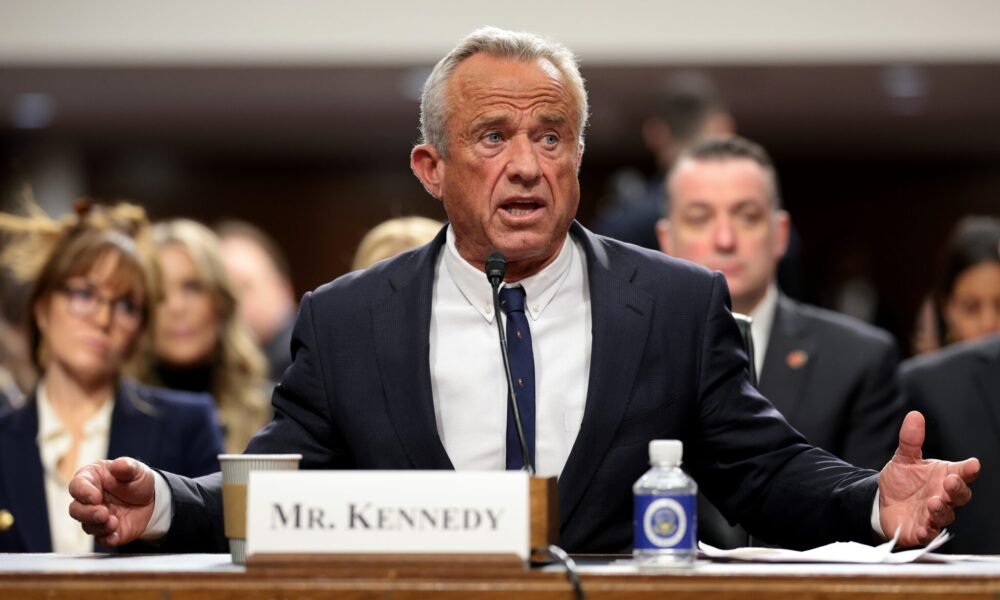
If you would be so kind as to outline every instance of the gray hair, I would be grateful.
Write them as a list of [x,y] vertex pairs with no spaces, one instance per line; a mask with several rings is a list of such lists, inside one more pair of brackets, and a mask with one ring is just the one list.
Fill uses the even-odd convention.
[[678,157],[666,178],[666,199],[665,214],[669,216],[671,208],[670,187],[678,168],[683,161],[706,162],[745,159],[756,163],[766,174],[769,185],[769,198],[774,211],[782,210],[782,202],[776,170],[770,156],[762,146],[750,140],[737,135],[730,136],[708,137],[700,140],[687,147]]
[[447,55],[438,62],[424,84],[421,100],[420,122],[422,142],[433,146],[445,157],[448,153],[448,143],[446,125],[450,110],[447,98],[447,88],[449,79],[460,63],[478,53],[485,53],[495,57],[512,59],[527,62],[543,58],[553,64],[566,79],[579,110],[578,141],[582,146],[588,115],[587,94],[576,58],[570,50],[562,45],[532,33],[508,31],[493,27],[483,27],[469,34]]

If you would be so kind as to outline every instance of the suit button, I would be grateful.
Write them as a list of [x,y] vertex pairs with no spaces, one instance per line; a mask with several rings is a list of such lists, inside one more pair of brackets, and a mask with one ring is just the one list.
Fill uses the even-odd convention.
[[13,514],[7,510],[0,510],[0,532],[4,532],[9,530],[13,525],[15,520]]

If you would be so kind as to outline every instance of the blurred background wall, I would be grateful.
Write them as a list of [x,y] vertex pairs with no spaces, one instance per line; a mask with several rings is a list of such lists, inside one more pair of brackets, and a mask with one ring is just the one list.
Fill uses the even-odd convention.
[[673,74],[697,68],[713,77],[743,133],[768,148],[777,162],[786,204],[802,238],[802,260],[810,282],[806,298],[833,307],[847,284],[866,283],[875,292],[870,319],[894,332],[905,350],[918,305],[930,284],[936,251],[955,219],[968,213],[1000,214],[1000,1],[823,0],[546,2],[510,0],[504,2],[306,1],[0,1],[0,205],[13,211],[28,193],[53,214],[67,209],[78,195],[132,199],[145,205],[154,217],[191,216],[211,224],[228,216],[252,221],[276,237],[288,250],[300,293],[347,271],[356,244],[368,228],[389,217],[414,213],[443,219],[443,212],[409,172],[408,152],[417,139],[418,91],[431,66],[467,32],[487,24],[542,33],[566,44],[578,54],[591,96],[592,113],[583,168],[580,220],[587,224],[606,200],[615,175],[626,167],[648,176],[656,170],[638,131]]

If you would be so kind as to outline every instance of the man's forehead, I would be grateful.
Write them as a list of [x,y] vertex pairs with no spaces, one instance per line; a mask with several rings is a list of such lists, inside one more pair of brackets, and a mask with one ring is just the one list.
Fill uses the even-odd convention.
[[271,263],[270,259],[265,250],[255,241],[249,238],[241,236],[229,236],[221,239],[220,244],[223,251],[223,258],[228,261],[230,260],[242,262]]
[[[530,110],[538,118],[549,125],[568,125],[576,129],[579,105],[571,89],[566,84],[565,78],[551,62],[543,58],[528,60],[501,57],[480,53],[471,57],[459,65],[449,83],[450,103],[452,107],[449,127],[458,127],[464,130],[469,127],[481,128],[493,122],[497,125],[509,122],[520,110]],[[452,117],[461,116],[457,121]]]
[[767,197],[770,184],[767,171],[758,163],[748,158],[735,157],[718,159],[701,159],[683,158],[676,166],[671,179],[671,187],[676,193],[691,187],[702,190],[715,189],[739,190],[748,195]]
[[465,60],[458,66],[453,74],[449,85],[451,94],[461,100],[468,101],[484,95],[487,100],[490,94],[504,94],[535,93],[545,90],[554,95],[563,96],[568,100],[570,96],[566,88],[564,75],[548,59],[521,60],[514,58],[499,57],[483,53],[479,53]]
[[727,211],[740,210],[748,205],[759,205],[767,209],[775,208],[772,200],[773,190],[770,175],[758,162],[743,157],[702,159],[686,157],[677,163],[668,180],[667,193],[670,199],[667,207],[672,215],[680,211],[706,209]]

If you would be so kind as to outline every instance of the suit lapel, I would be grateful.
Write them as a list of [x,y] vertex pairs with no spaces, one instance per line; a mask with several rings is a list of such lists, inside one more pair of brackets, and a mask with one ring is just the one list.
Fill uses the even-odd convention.
[[397,434],[416,469],[454,469],[438,434],[433,405],[429,359],[429,346],[431,306],[436,259],[446,239],[443,229],[433,242],[410,256],[407,262],[389,276],[390,293],[372,306],[372,321],[377,362],[388,411]]
[[156,464],[160,428],[155,426],[154,421],[159,418],[158,409],[139,396],[137,389],[131,385],[123,383],[118,385],[112,414],[107,457],[111,459],[122,456],[129,456],[147,463]]
[[581,428],[558,482],[561,521],[564,526],[581,499],[590,481],[606,454],[627,406],[630,391],[628,383],[635,381],[649,332],[653,303],[652,298],[631,284],[637,268],[633,265],[612,265],[608,256],[594,238],[575,222],[571,231],[581,243],[587,255],[591,305],[592,350],[587,399]]
[[978,357],[980,361],[973,376],[974,384],[978,393],[976,395],[984,405],[986,413],[990,415],[996,431],[1000,434],[1000,337],[996,337],[993,343],[984,348]]
[[0,465],[10,507],[4,507],[14,516],[17,529],[27,552],[52,552],[52,546],[44,484],[43,469],[36,439],[38,431],[38,414],[34,394],[27,399],[26,405],[17,416],[17,421],[12,421],[10,431],[0,436],[0,456],[6,457]]
[[761,392],[788,420],[793,420],[795,411],[799,409],[804,383],[814,361],[818,359],[816,346],[795,307],[794,303],[783,295],[779,296],[759,386]]

